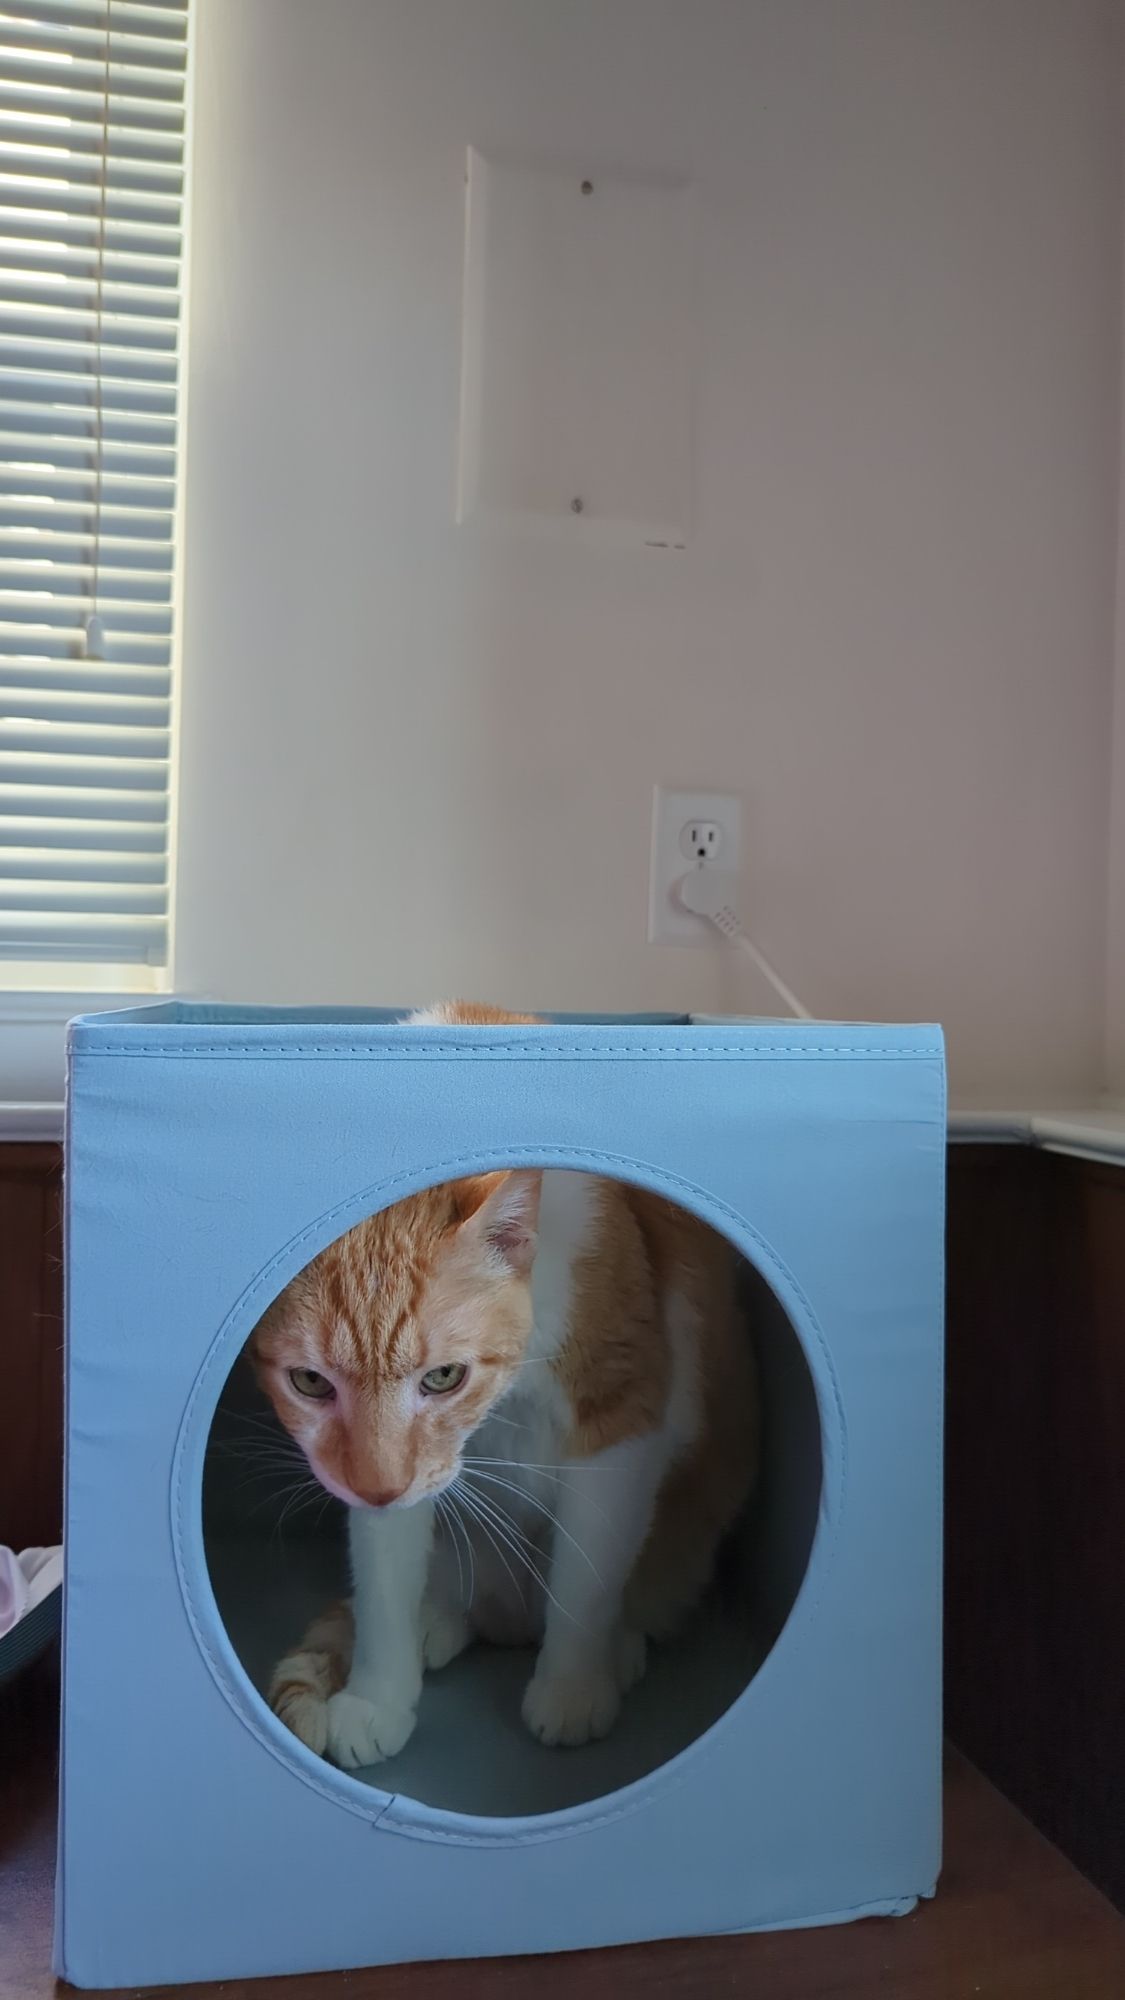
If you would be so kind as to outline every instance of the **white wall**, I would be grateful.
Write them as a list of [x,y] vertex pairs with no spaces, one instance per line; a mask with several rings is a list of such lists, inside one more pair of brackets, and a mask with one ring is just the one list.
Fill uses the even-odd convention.
[[[755,931],[796,987],[823,1013],[945,1021],[957,1095],[1000,1101],[1091,1094],[1102,1060],[1119,366],[1119,15],[1109,0],[364,0],[199,0],[177,985],[234,998],[409,1001],[459,989],[522,1006],[737,1007],[765,999],[713,955],[645,945],[649,794],[659,778],[744,792]],[[453,525],[465,144],[581,166],[687,171],[698,189],[701,234],[695,538],[685,555],[590,549],[459,530]]]
[[1125,427],[1123,423],[1122,448],[1122,495],[1119,511],[1119,547],[1115,679],[1112,736],[1112,776],[1109,824],[1109,871],[1107,908],[1106,1067],[1108,1089],[1115,1100],[1125,1106]]
[[1111,723],[1109,731],[1111,774],[1108,820],[1108,852],[1106,926],[1106,1005],[1105,1080],[1112,1102],[1125,1109],[1125,303],[1123,299],[1121,372],[1119,400],[1119,485],[1118,489],[1115,653]]

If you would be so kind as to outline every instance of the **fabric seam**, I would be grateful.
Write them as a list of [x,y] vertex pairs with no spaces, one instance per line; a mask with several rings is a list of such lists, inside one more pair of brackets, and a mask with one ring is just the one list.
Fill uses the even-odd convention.
[[803,1057],[845,1057],[851,1060],[884,1059],[932,1062],[942,1054],[938,1048],[820,1044],[731,1044],[700,1046],[673,1044],[612,1048],[564,1043],[546,1045],[517,1042],[412,1049],[374,1043],[334,1044],[219,1043],[190,1045],[91,1043],[75,1039],[75,1056],[95,1055],[132,1059],[156,1056],[164,1059],[253,1057],[276,1060],[311,1057],[424,1062],[428,1061],[565,1058],[586,1061],[641,1061],[662,1059],[704,1062],[719,1059],[755,1059]]

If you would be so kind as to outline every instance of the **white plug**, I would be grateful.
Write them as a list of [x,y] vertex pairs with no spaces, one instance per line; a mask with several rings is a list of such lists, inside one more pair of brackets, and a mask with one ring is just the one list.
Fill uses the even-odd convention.
[[810,1020],[812,1016],[782,979],[768,959],[746,934],[736,909],[734,898],[737,879],[732,872],[714,866],[701,859],[699,864],[680,879],[676,886],[677,898],[684,908],[711,921],[722,934],[748,957],[767,980],[784,1004],[797,1019]]

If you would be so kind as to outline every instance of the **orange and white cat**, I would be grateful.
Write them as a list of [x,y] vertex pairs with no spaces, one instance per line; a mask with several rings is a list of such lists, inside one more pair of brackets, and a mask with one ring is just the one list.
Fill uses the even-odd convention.
[[[441,1668],[477,1637],[540,1648],[522,1705],[525,1724],[545,1744],[581,1744],[610,1730],[624,1694],[644,1672],[646,1640],[669,1634],[706,1591],[719,1541],[748,1497],[757,1461],[757,1396],[752,1354],[736,1302],[734,1254],[726,1241],[679,1207],[634,1186],[575,1172],[514,1169],[440,1184],[367,1219],[327,1248],[290,1283],[258,1325],[250,1346],[259,1379],[321,1484],[348,1504],[353,1601],[320,1619],[273,1675],[270,1704],[304,1742],[349,1769],[398,1753],[414,1729],[424,1670]],[[448,1025],[528,1019],[459,1004],[413,1018]]]

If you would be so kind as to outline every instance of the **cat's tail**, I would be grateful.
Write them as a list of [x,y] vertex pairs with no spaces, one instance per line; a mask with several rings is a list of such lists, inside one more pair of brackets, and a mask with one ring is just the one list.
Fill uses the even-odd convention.
[[317,1755],[324,1755],[327,1745],[327,1701],[345,1686],[350,1668],[354,1641],[353,1615],[349,1604],[342,1601],[332,1605],[308,1627],[298,1647],[281,1660],[271,1678],[267,1699],[272,1710],[301,1741]]

